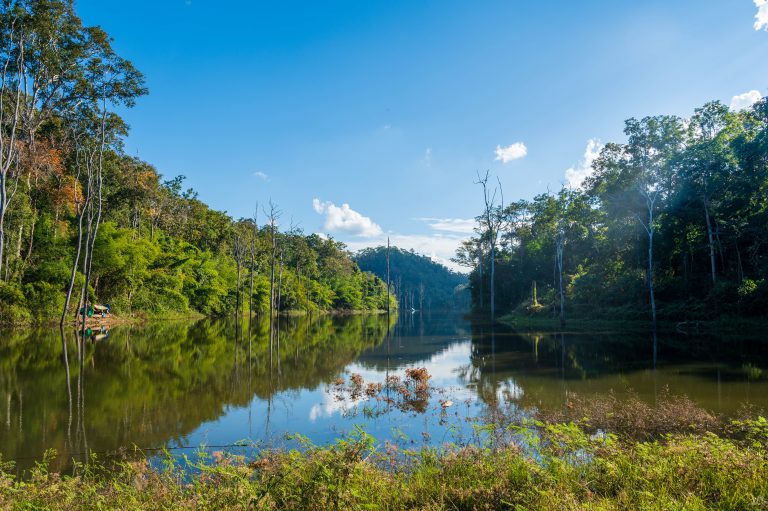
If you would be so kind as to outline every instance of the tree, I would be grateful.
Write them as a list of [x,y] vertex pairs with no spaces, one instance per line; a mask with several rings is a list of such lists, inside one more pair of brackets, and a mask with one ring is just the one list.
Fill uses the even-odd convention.
[[681,173],[687,184],[700,203],[703,211],[706,226],[712,284],[717,283],[716,252],[716,237],[718,217],[718,203],[727,192],[730,176],[735,172],[734,161],[729,154],[729,143],[730,133],[726,128],[734,118],[725,105],[717,101],[708,103],[696,111],[690,122],[688,147],[681,159]]
[[[497,177],[498,186],[490,190],[488,182],[490,175],[488,170],[482,178],[478,172],[478,179],[475,183],[481,185],[483,192],[484,210],[482,215],[477,218],[483,232],[483,237],[487,239],[490,250],[490,315],[492,320],[495,320],[495,309],[496,305],[495,294],[495,270],[496,248],[498,243],[499,231],[503,217],[498,213],[504,210],[503,190],[500,181]],[[497,205],[497,193],[500,201]]]

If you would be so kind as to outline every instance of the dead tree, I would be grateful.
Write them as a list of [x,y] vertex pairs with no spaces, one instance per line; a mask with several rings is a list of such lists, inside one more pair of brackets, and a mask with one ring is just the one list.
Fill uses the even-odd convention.
[[387,286],[387,311],[388,317],[390,314],[390,308],[391,310],[390,301],[391,300],[390,295],[390,240],[388,236],[387,241],[386,264]]
[[[481,225],[485,226],[485,235],[487,236],[490,250],[490,311],[491,321],[495,320],[495,258],[499,232],[502,221],[502,216],[500,213],[504,208],[503,190],[500,181],[497,176],[498,189],[496,186],[491,192],[488,182],[490,175],[488,170],[482,178],[478,172],[478,180],[474,183],[481,185],[483,190],[484,210],[481,216]],[[497,197],[499,194],[500,204],[496,205]]]
[[556,250],[556,263],[558,276],[559,312],[559,318],[561,326],[565,324],[565,298],[563,282],[563,275],[564,271],[563,266],[563,262],[564,248],[566,240],[566,230],[561,219],[558,226],[555,242]]
[[482,242],[479,238],[477,241],[477,250],[476,252],[478,261],[479,283],[479,290],[480,310],[484,310],[484,289],[483,280],[484,276],[483,271],[483,260],[484,256]]
[[272,353],[274,324],[275,294],[275,269],[277,245],[277,222],[280,216],[280,211],[270,198],[269,205],[269,211],[264,211],[269,219],[271,242],[270,273],[270,289],[269,312],[270,348],[270,354]]
[[253,229],[251,235],[249,251],[250,251],[250,275],[249,310],[249,323],[253,316],[253,305],[254,283],[254,277],[256,269],[256,246],[258,235],[258,204],[257,202],[253,220]]
[[[643,219],[640,215],[636,215],[637,220],[643,227],[648,237],[648,285],[652,319],[652,324],[655,330],[657,323],[657,318],[654,286],[653,259],[653,245],[655,230],[655,206],[659,193],[657,189],[649,185],[645,185],[640,188],[640,193],[645,202],[647,214],[647,218]],[[713,277],[714,282],[714,259],[711,259],[712,263]]]
[[280,252],[279,267],[278,290],[277,294],[276,307],[277,312],[279,313],[281,309],[282,288],[283,276],[283,267],[284,249],[281,248]]
[[233,256],[236,262],[237,272],[236,299],[236,310],[235,315],[240,316],[240,304],[242,291],[241,286],[241,275],[243,260],[246,254],[246,251],[243,238],[240,234],[236,232],[233,239]]

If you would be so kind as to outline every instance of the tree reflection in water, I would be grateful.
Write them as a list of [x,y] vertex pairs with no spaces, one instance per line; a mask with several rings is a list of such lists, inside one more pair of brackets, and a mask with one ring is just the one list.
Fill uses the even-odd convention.
[[145,447],[164,446],[170,441],[179,442],[202,423],[217,419],[230,406],[246,407],[255,397],[271,402],[275,393],[314,387],[327,383],[362,352],[381,343],[389,327],[385,317],[368,315],[348,317],[281,318],[277,323],[274,353],[270,352],[269,322],[264,319],[251,324],[247,321],[156,322],[142,326],[116,327],[101,341],[64,330],[36,330],[7,332],[0,343],[0,394],[6,397],[5,430],[0,437],[2,459],[16,459],[19,467],[29,466],[49,447],[58,450],[58,468],[70,459],[87,460],[90,452],[107,452],[134,445]]

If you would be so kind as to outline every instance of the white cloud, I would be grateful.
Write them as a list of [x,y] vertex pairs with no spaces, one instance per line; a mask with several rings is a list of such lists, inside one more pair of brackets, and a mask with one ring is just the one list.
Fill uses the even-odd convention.
[[754,27],[755,30],[768,30],[768,0],[754,0],[754,3],[758,10],[755,16],[755,20]]
[[340,232],[356,236],[372,238],[384,234],[381,228],[369,218],[350,208],[349,204],[342,204],[340,207],[331,202],[325,202],[315,198],[313,201],[313,208],[318,214],[325,215],[325,221],[323,227],[327,232]]
[[476,225],[476,221],[473,219],[447,218],[418,218],[418,220],[425,222],[434,230],[455,233],[472,234]]
[[[741,94],[733,96],[730,105],[730,110],[737,111],[747,109],[762,98],[762,94],[757,90],[753,90]],[[768,17],[768,10],[765,15]],[[768,0],[764,1],[768,2]]]
[[527,148],[523,142],[517,142],[505,147],[498,145],[495,151],[496,158],[494,159],[503,163],[507,163],[511,161],[525,157],[527,154]]
[[592,164],[598,157],[603,146],[598,139],[589,139],[582,159],[576,167],[571,167],[565,171],[565,178],[569,187],[574,188],[579,188],[589,176],[593,173]]
[[423,159],[423,164],[424,162],[425,166],[430,167],[432,162],[432,149],[428,147],[425,151]]
[[[430,375],[430,384],[435,388],[441,389],[439,395],[430,400],[430,406],[439,408],[438,398],[450,399],[457,403],[462,402],[475,401],[477,397],[469,386],[459,377],[457,369],[463,366],[470,357],[472,349],[472,343],[467,337],[434,353],[427,358],[402,366],[400,369],[425,367]],[[333,386],[326,386],[319,401],[312,405],[309,411],[309,420],[314,423],[355,409],[370,401],[369,397],[364,394],[354,399],[345,394],[339,400]],[[358,363],[353,363],[347,367],[340,376],[347,380],[350,374],[359,374],[365,383],[386,383],[386,373],[370,368]],[[510,394],[516,399],[522,396],[522,389],[518,390],[513,381],[509,380],[503,383],[507,398]]]
[[269,181],[269,177],[266,173],[259,171],[255,172],[252,175],[264,181]]

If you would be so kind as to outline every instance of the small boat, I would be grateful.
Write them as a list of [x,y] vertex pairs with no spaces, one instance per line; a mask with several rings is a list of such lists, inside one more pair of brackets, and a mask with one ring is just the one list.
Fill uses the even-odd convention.
[[94,304],[93,307],[94,313],[103,317],[107,317],[111,311],[111,308],[109,304],[102,305],[98,304]]
[[88,317],[92,317],[95,315],[101,316],[103,318],[107,317],[111,311],[111,307],[107,304],[103,305],[99,304],[92,304],[80,309],[79,313]]

